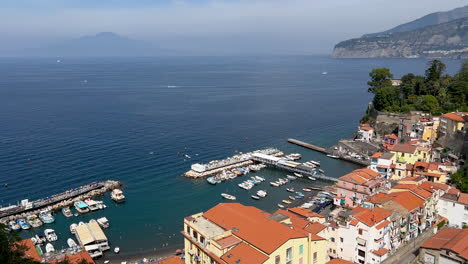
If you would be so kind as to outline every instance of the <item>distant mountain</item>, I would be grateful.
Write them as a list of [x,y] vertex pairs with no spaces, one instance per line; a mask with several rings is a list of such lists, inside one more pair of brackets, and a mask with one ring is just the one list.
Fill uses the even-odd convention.
[[401,32],[351,39],[338,43],[333,50],[332,57],[337,58],[394,58],[401,57],[405,58],[428,57],[468,58],[468,17],[463,18],[440,24],[432,25],[410,31]]
[[45,56],[90,56],[95,57],[118,56],[150,56],[167,55],[171,53],[170,51],[162,49],[153,44],[138,40],[135,40],[124,37],[111,32],[102,32],[92,36],[85,36],[49,46],[22,51],[22,55]]
[[440,24],[466,17],[468,17],[468,5],[463,7],[457,8],[449,11],[432,13],[410,22],[406,23],[385,31],[377,33],[366,34],[361,37],[372,37],[395,33],[412,31],[418,29],[429,26],[434,25]]

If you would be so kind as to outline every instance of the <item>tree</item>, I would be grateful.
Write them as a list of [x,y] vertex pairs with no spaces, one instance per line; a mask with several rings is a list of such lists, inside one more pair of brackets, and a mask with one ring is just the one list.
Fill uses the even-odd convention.
[[452,183],[454,183],[457,187],[460,190],[465,193],[468,192],[468,166],[466,166],[464,167],[456,173],[455,173],[450,176]]
[[428,63],[428,67],[426,70],[426,80],[431,81],[436,81],[440,79],[442,75],[443,71],[444,73],[446,69],[446,65],[442,62],[440,60],[434,59]]
[[25,257],[24,253],[26,249],[22,246],[14,243],[19,242],[19,238],[17,233],[12,232],[8,231],[7,227],[0,223],[0,263],[5,264],[41,264],[33,260]]
[[437,113],[440,111],[440,107],[436,97],[432,96],[433,95],[425,95],[424,97],[423,95],[421,106],[420,104],[419,109],[425,112],[436,114]]
[[373,69],[369,74],[369,75],[371,79],[372,80],[367,83],[369,85],[368,92],[375,93],[376,90],[381,87],[387,86],[391,86],[391,78],[393,78],[393,75],[388,68],[376,68],[378,69]]
[[381,87],[375,91],[375,95],[374,97],[373,104],[376,109],[380,111],[393,111],[398,110],[400,100],[399,95],[399,89],[396,87],[391,86],[387,86],[385,87]]

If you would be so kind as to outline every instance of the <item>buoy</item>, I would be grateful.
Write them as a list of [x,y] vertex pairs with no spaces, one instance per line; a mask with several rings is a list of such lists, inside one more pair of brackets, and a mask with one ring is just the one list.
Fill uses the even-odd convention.
[[6,184],[5,182],[4,187],[7,188],[8,186],[7,182]]

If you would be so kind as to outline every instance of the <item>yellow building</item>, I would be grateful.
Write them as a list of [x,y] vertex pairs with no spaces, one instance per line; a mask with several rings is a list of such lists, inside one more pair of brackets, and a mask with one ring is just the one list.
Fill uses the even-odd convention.
[[451,135],[457,131],[461,131],[465,128],[465,123],[468,122],[468,113],[466,112],[455,112],[451,113],[447,113],[441,116],[440,119],[439,131],[441,136]]
[[[219,264],[239,264],[243,263],[254,264],[260,263],[271,264],[285,263],[316,264],[325,264],[328,260],[326,256],[326,240],[313,233],[317,229],[314,224],[308,221],[301,222],[306,224],[302,230],[299,226],[291,224],[297,220],[292,221],[290,216],[279,213],[272,215],[254,207],[242,205],[238,203],[222,203],[203,213],[197,214],[184,218],[184,231],[185,263],[190,264],[194,263]],[[305,230],[310,226],[314,226],[312,231]]]
[[393,148],[389,151],[394,154],[393,159],[394,163],[398,162],[403,163],[409,164],[413,164],[417,161],[426,161],[426,162],[430,160],[430,149],[425,147],[411,145],[397,144],[392,147]]
[[428,141],[429,141],[432,143],[437,139],[438,135],[438,133],[437,132],[439,127],[440,121],[438,117],[433,117],[431,122],[429,122],[425,123],[422,135],[422,139]]

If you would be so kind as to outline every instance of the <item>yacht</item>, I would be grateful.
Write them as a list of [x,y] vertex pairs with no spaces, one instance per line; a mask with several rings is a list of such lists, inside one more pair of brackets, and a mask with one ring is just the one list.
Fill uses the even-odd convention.
[[67,241],[67,243],[70,248],[74,248],[78,246],[76,242],[71,238],[70,237]]
[[90,211],[96,211],[100,209],[103,207],[100,208],[100,203],[97,201],[92,200],[88,199],[89,200],[85,200],[86,205],[87,204]]
[[294,188],[286,188],[286,191],[293,193],[295,192]]
[[30,229],[31,226],[27,223],[25,219],[21,218],[17,220],[17,224],[20,225],[21,229],[26,230]]
[[102,227],[104,228],[108,228],[109,226],[109,222],[107,218],[106,217],[102,217],[98,219],[97,220],[98,224]]
[[46,237],[49,242],[57,241],[58,238],[54,230],[52,229],[45,229],[44,232],[45,237]]
[[114,189],[111,194],[111,198],[116,202],[121,203],[119,202],[123,202],[125,201],[125,197],[123,193],[120,189]]
[[78,225],[76,223],[72,223],[70,226],[70,231],[73,235],[74,234],[76,233],[76,229]]
[[260,190],[256,192],[257,196],[262,197],[262,198],[267,196],[267,191],[263,190]]
[[14,221],[10,221],[8,225],[9,225],[10,229],[14,231],[18,231],[21,230],[21,226],[16,222]]
[[42,222],[35,214],[31,215],[28,215],[27,218],[27,222],[34,228],[36,228],[42,226],[43,223]]
[[40,221],[41,219],[43,223],[49,224],[54,222],[55,220],[55,218],[53,216],[51,211],[49,210],[44,210],[40,212],[39,215]]
[[270,186],[271,185],[275,187],[279,187],[279,184],[276,182],[270,182]]
[[45,249],[46,247],[46,252],[49,253],[54,252],[55,250],[52,244],[51,243],[47,243]]
[[70,208],[68,207],[64,207],[62,210],[63,215],[66,217],[72,217],[73,215],[73,213],[72,213]]
[[231,200],[236,200],[236,197],[235,196],[224,193],[221,193],[221,196],[226,199]]
[[80,201],[75,201],[74,204],[75,209],[80,213],[86,213],[90,211],[88,206],[84,201],[78,200]]

